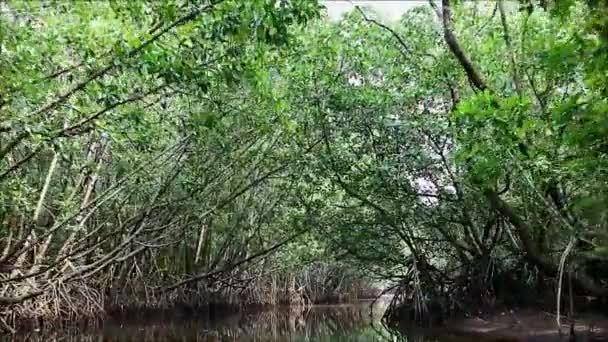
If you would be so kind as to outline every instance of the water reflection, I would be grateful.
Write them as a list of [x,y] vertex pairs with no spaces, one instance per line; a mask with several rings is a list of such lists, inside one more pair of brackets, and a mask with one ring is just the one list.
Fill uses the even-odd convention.
[[244,311],[224,316],[220,319],[207,317],[185,317],[179,315],[142,319],[118,320],[109,322],[97,329],[66,329],[29,334],[13,338],[13,341],[146,341],[154,342],[161,341],[275,341],[279,342],[286,341],[398,341],[379,321],[385,306],[381,303],[371,308],[369,303],[329,306],[316,306],[308,309],[284,308],[262,311]]
[[[124,342],[137,341],[149,342],[166,341],[205,341],[212,342],[227,341],[244,342],[248,341],[291,342],[339,342],[343,341],[362,342],[378,342],[382,341],[399,342],[430,342],[434,341],[453,342],[483,342],[512,341],[542,342],[565,341],[570,337],[566,334],[558,336],[553,326],[553,321],[549,322],[537,312],[528,313],[522,312],[518,313],[521,321],[517,328],[508,328],[498,318],[486,322],[477,318],[466,319],[448,329],[435,327],[422,328],[405,325],[399,326],[400,334],[385,327],[379,322],[387,303],[382,302],[370,309],[370,302],[356,304],[328,306],[317,306],[308,309],[290,308],[280,308],[272,310],[245,310],[230,314],[206,311],[188,312],[176,311],[144,318],[133,315],[107,322],[101,327],[94,329],[75,328],[51,330],[11,337],[10,341],[92,341]],[[605,337],[608,330],[608,320],[594,322],[594,333],[583,332],[587,327],[581,321],[577,326],[579,341],[608,341]]]

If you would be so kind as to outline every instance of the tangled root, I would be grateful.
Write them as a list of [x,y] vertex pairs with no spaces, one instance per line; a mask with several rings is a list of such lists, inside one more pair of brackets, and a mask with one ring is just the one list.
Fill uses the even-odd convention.
[[[25,327],[51,327],[55,325],[70,321],[94,321],[104,314],[104,298],[102,292],[95,289],[84,282],[74,281],[67,283],[59,281],[48,285],[43,294],[25,302],[8,307],[2,308],[0,312],[0,324],[4,326],[4,330],[14,332],[16,328]],[[14,292],[18,292],[20,286],[14,285]]]

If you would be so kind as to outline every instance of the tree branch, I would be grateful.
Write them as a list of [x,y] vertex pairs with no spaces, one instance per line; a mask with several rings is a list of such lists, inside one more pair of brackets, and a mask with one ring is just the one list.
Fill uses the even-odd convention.
[[442,11],[439,10],[433,0],[429,0],[430,5],[434,8],[437,13],[441,13],[441,17],[444,33],[444,38],[449,48],[463,68],[469,80],[474,87],[482,91],[489,89],[479,73],[461,47],[453,31],[453,27],[451,7],[449,0],[442,0]]
[[357,10],[362,16],[366,22],[369,22],[374,24],[389,32],[399,43],[399,44],[402,48],[402,51],[400,48],[400,52],[405,56],[404,50],[408,53],[412,54],[412,51],[398,33],[386,25],[374,19],[368,17],[364,12],[359,6],[354,6]]
[[504,0],[498,0],[497,5],[499,9],[501,21],[503,28],[503,36],[508,52],[511,63],[513,76],[513,80],[516,92],[520,96],[522,96],[521,84],[514,53],[513,49],[507,21],[506,12],[504,6]]
[[168,292],[182,286],[209,278],[222,273],[230,271],[241,265],[252,261],[257,258],[262,257],[276,250],[286,244],[292,241],[296,238],[302,235],[309,230],[305,230],[295,234],[268,248],[258,252],[250,256],[235,263],[230,264],[220,269],[214,271],[208,272],[191,277],[178,282],[171,285],[163,289],[162,292]]

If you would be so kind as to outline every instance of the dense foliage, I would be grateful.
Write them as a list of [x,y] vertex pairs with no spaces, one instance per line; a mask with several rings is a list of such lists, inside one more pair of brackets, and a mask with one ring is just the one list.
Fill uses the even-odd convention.
[[603,1],[539,3],[436,3],[408,11],[399,22],[387,27],[368,8],[355,10],[337,23],[321,19],[318,1],[215,0],[188,2],[48,2],[10,1],[0,6],[0,202],[1,233],[0,300],[6,318],[78,316],[116,306],[168,306],[177,304],[302,302],[331,300],[369,288],[372,280],[388,281],[399,287],[394,304],[413,303],[419,312],[436,303],[442,310],[465,309],[469,304],[493,306],[510,295],[553,293],[563,273],[571,274],[576,293],[606,298],[608,288],[603,280],[608,249],[608,127],[606,5]]

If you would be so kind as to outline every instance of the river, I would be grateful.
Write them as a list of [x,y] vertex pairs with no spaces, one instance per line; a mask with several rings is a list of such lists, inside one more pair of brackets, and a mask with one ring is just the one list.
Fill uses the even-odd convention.
[[[338,305],[316,305],[308,308],[288,307],[280,307],[262,310],[258,309],[242,310],[232,313],[171,311],[162,315],[156,314],[145,317],[134,315],[118,318],[108,319],[97,327],[53,329],[23,333],[4,340],[19,341],[79,341],[112,342],[203,341],[214,342],[225,341],[244,342],[248,341],[297,342],[339,342],[343,341],[362,342],[390,341],[395,342],[429,342],[433,341],[450,342],[474,341],[478,342],[515,341],[543,342],[560,341],[569,341],[568,335],[557,336],[552,318],[539,311],[535,311],[531,313],[521,312],[517,314],[519,322],[515,328],[501,321],[510,321],[507,314],[486,321],[474,318],[464,320],[451,327],[465,331],[467,335],[448,333],[443,329],[421,329],[401,328],[399,333],[385,327],[380,321],[388,300],[380,300],[372,306],[370,301]],[[577,342],[600,341],[607,341],[608,321],[604,318],[593,323],[597,334],[591,339],[589,334],[582,332],[578,333]],[[577,325],[579,330],[590,330],[588,325]],[[476,336],[468,335],[476,332]]]
[[204,313],[185,314],[177,312],[155,317],[129,317],[110,319],[95,328],[80,328],[60,329],[27,333],[14,337],[12,341],[114,341],[119,342],[135,341],[149,342],[166,341],[236,341],[240,342],[251,341],[321,341],[326,342],[349,341],[382,341],[393,340],[390,332],[379,322],[386,305],[386,301],[381,301],[372,306],[372,301],[363,301],[355,304],[329,305],[316,305],[308,308],[284,307],[262,310],[246,310],[230,314],[223,314],[218,317]]

